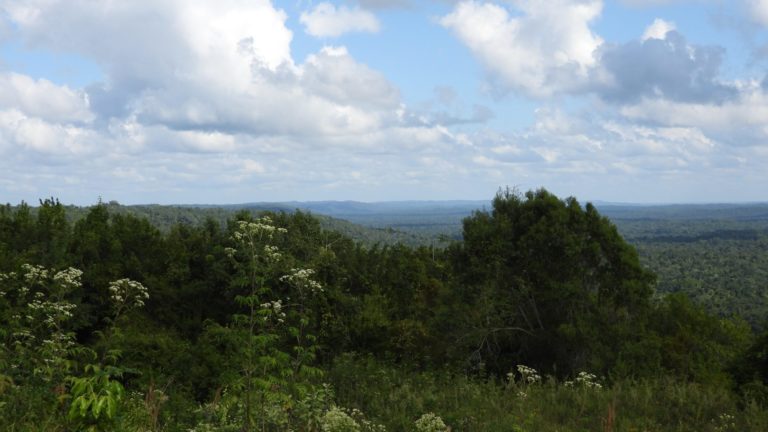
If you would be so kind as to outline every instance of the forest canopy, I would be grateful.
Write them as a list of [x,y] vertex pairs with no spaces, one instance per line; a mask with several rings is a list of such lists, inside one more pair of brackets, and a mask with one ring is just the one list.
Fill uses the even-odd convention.
[[[556,392],[567,392],[565,384],[610,388],[616,398],[623,386],[696,385],[722,393],[727,408],[744,414],[741,425],[765,420],[766,336],[756,335],[742,319],[715,317],[681,294],[661,295],[655,291],[656,276],[641,265],[637,252],[593,205],[559,198],[542,189],[523,194],[507,189],[498,192],[489,210],[477,211],[463,221],[463,239],[444,248],[398,245],[364,245],[340,233],[324,229],[317,218],[303,212],[241,212],[224,224],[210,218],[198,224],[174,224],[162,231],[142,217],[111,212],[109,205],[99,203],[74,223],[67,217],[67,208],[54,199],[44,200],[34,211],[27,205],[0,207],[0,389],[1,429],[8,430],[335,430],[329,424],[352,422],[362,428],[409,429],[425,414],[444,405],[420,402],[395,415],[375,399],[381,388],[419,382],[431,374],[449,375],[471,387],[501,384],[500,391],[513,385],[517,394],[546,389],[527,386],[547,380]],[[444,409],[445,422],[470,430],[495,430],[458,410]],[[710,411],[703,408],[691,422],[710,422]],[[543,414],[534,421],[552,421]],[[428,417],[422,424],[444,419]],[[434,380],[424,388],[443,385]],[[372,388],[356,388],[366,381]],[[510,416],[510,424],[524,421]]]

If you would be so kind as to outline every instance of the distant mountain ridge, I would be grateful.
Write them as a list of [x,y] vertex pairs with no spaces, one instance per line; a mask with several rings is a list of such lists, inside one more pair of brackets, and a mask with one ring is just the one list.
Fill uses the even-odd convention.
[[373,202],[347,201],[313,201],[303,202],[299,201],[279,202],[257,202],[220,206],[224,208],[271,209],[287,210],[291,211],[297,209],[331,216],[350,215],[371,215],[394,214],[405,214],[415,212],[462,213],[470,213],[475,210],[490,206],[490,201],[468,200],[451,200],[449,201],[395,201]]
[[[479,200],[449,200],[445,201],[395,201],[373,202],[347,201],[299,201],[277,202],[257,202],[223,205],[185,205],[180,207],[203,208],[219,208],[231,210],[245,209],[250,210],[290,211],[299,210],[346,220],[364,225],[378,227],[390,227],[422,225],[429,219],[431,225],[460,224],[462,219],[476,211],[491,209],[491,201]],[[732,203],[690,204],[641,204],[592,201],[602,214],[612,219],[653,220],[718,220],[722,219],[737,220],[768,220],[768,203]]]

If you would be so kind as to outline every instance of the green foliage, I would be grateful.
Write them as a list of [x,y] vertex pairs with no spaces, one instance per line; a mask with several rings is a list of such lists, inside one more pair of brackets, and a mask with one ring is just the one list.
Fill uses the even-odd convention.
[[113,378],[120,376],[120,372],[110,367],[103,368],[97,365],[86,365],[85,370],[86,376],[70,378],[71,390],[70,388],[71,402],[67,417],[72,424],[75,430],[93,432],[112,431],[117,420],[118,408],[124,397],[125,392],[121,383]]
[[717,319],[708,314],[700,307],[694,306],[687,297],[678,294],[666,296],[652,325],[662,337],[662,364],[671,371],[673,375],[690,379],[697,382],[710,382],[724,384],[730,384],[729,371],[751,344],[752,335],[747,324],[742,320]]
[[449,429],[447,427],[441,418],[433,413],[428,413],[421,416],[415,423],[415,432],[445,432]]
[[[475,432],[484,431],[552,431],[575,432],[601,430],[632,431],[671,431],[686,432],[715,431],[722,427],[726,418],[735,425],[731,431],[760,431],[768,428],[768,411],[749,400],[745,402],[724,386],[692,383],[669,377],[636,380],[628,379],[617,380],[601,388],[579,385],[568,386],[548,375],[537,384],[520,381],[504,382],[494,379],[482,379],[441,371],[416,371],[387,364],[368,357],[345,356],[338,358],[328,374],[336,389],[338,404],[359,408],[372,418],[380,420],[388,430],[414,430],[414,420],[429,412],[436,412],[452,430]],[[613,429],[606,429],[610,423]]]
[[[653,275],[642,266],[635,251],[593,206],[558,198],[543,190],[521,194],[509,190],[498,193],[491,210],[475,213],[464,222],[464,240],[446,249],[392,244],[374,246],[325,229],[329,221],[300,212],[274,214],[151,207],[139,210],[108,203],[85,210],[66,207],[51,198],[37,207],[0,207],[0,412],[0,430],[80,430],[149,431],[334,430],[345,427],[366,432],[389,430],[603,430],[765,430],[767,397],[766,336],[754,337],[744,320],[711,316],[712,305],[703,296],[653,295]],[[681,224],[683,238],[702,237],[694,243],[667,237],[657,244],[686,243],[703,249],[722,241],[724,246],[706,254],[708,265],[756,275],[749,267],[760,259],[733,268],[740,245],[762,239],[725,224],[720,232],[705,223],[699,232]],[[651,242],[638,230],[633,237],[645,255]],[[675,254],[652,260],[648,263],[675,264]],[[685,251],[685,267],[698,266]],[[745,289],[755,293],[760,277]],[[144,215],[163,223],[154,227]]]
[[[238,294],[234,299],[244,311],[233,315],[230,330],[238,348],[229,355],[236,355],[239,375],[234,381],[227,383],[232,395],[239,398],[241,403],[243,429],[247,431],[255,427],[262,430],[267,427],[286,427],[293,422],[292,407],[314,389],[311,380],[322,376],[321,371],[313,366],[316,337],[307,331],[311,319],[307,309],[314,297],[324,292],[321,285],[311,278],[315,271],[309,269],[293,268],[286,274],[278,276],[282,264],[291,259],[276,245],[278,237],[287,233],[287,229],[275,225],[268,215],[252,221],[247,218],[237,221],[232,237],[235,247],[224,250],[232,259],[236,271],[232,286]],[[285,350],[284,340],[290,340],[290,350]]]
[[322,432],[360,432],[360,427],[356,421],[349,415],[341,409],[337,407],[332,407],[322,418],[321,422]]
[[615,353],[621,352],[626,341],[639,338],[638,330],[650,309],[653,276],[641,267],[635,250],[622,239],[613,225],[589,204],[583,209],[575,199],[560,200],[544,190],[520,195],[515,191],[507,190],[499,193],[494,200],[492,212],[478,212],[464,221],[464,241],[452,250],[453,264],[460,278],[459,292],[465,307],[459,313],[467,318],[461,339],[475,348],[472,361],[478,368],[489,367],[498,372],[508,370],[512,364],[522,363],[564,374],[580,369],[606,370],[613,366]]
[[[695,223],[689,222],[678,229],[701,230],[677,238],[668,236],[642,237],[631,240],[637,245],[644,263],[659,276],[658,291],[667,293],[681,292],[690,297],[694,302],[703,306],[710,312],[725,317],[736,315],[743,317],[754,328],[760,328],[768,311],[768,298],[763,294],[768,282],[768,228],[755,232],[753,226],[735,227],[730,234],[716,231],[722,223],[710,227],[702,222]],[[644,226],[649,230],[666,226],[661,222],[647,222]]]

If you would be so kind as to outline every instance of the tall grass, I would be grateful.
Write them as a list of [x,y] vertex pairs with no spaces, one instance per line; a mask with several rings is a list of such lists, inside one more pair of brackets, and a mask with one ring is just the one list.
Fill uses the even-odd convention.
[[416,372],[390,366],[370,358],[345,356],[336,361],[328,376],[336,390],[338,404],[359,409],[392,431],[410,431],[415,419],[427,412],[433,412],[441,416],[453,431],[510,431],[514,432],[531,431],[573,432],[592,431],[676,431],[681,432],[768,431],[768,410],[753,401],[743,401],[728,388],[695,384],[669,378],[646,380],[623,380],[598,388],[575,384],[569,387],[547,376],[541,383],[528,384],[517,380],[481,379],[458,374],[443,374],[436,372]]

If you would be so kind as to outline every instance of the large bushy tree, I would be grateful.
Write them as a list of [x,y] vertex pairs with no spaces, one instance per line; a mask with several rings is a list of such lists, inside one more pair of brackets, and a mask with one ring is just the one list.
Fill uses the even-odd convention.
[[593,205],[581,206],[575,198],[560,199],[543,189],[522,194],[507,188],[496,195],[490,211],[479,211],[463,221],[464,242],[453,247],[452,256],[459,284],[457,292],[464,309],[457,317],[458,340],[474,350],[470,359],[474,365],[488,367],[503,373],[517,363],[528,364],[544,370],[567,374],[586,369],[605,371],[619,359],[624,349],[642,332],[651,303],[654,277],[640,265],[635,249],[626,243],[609,220],[599,214]]

